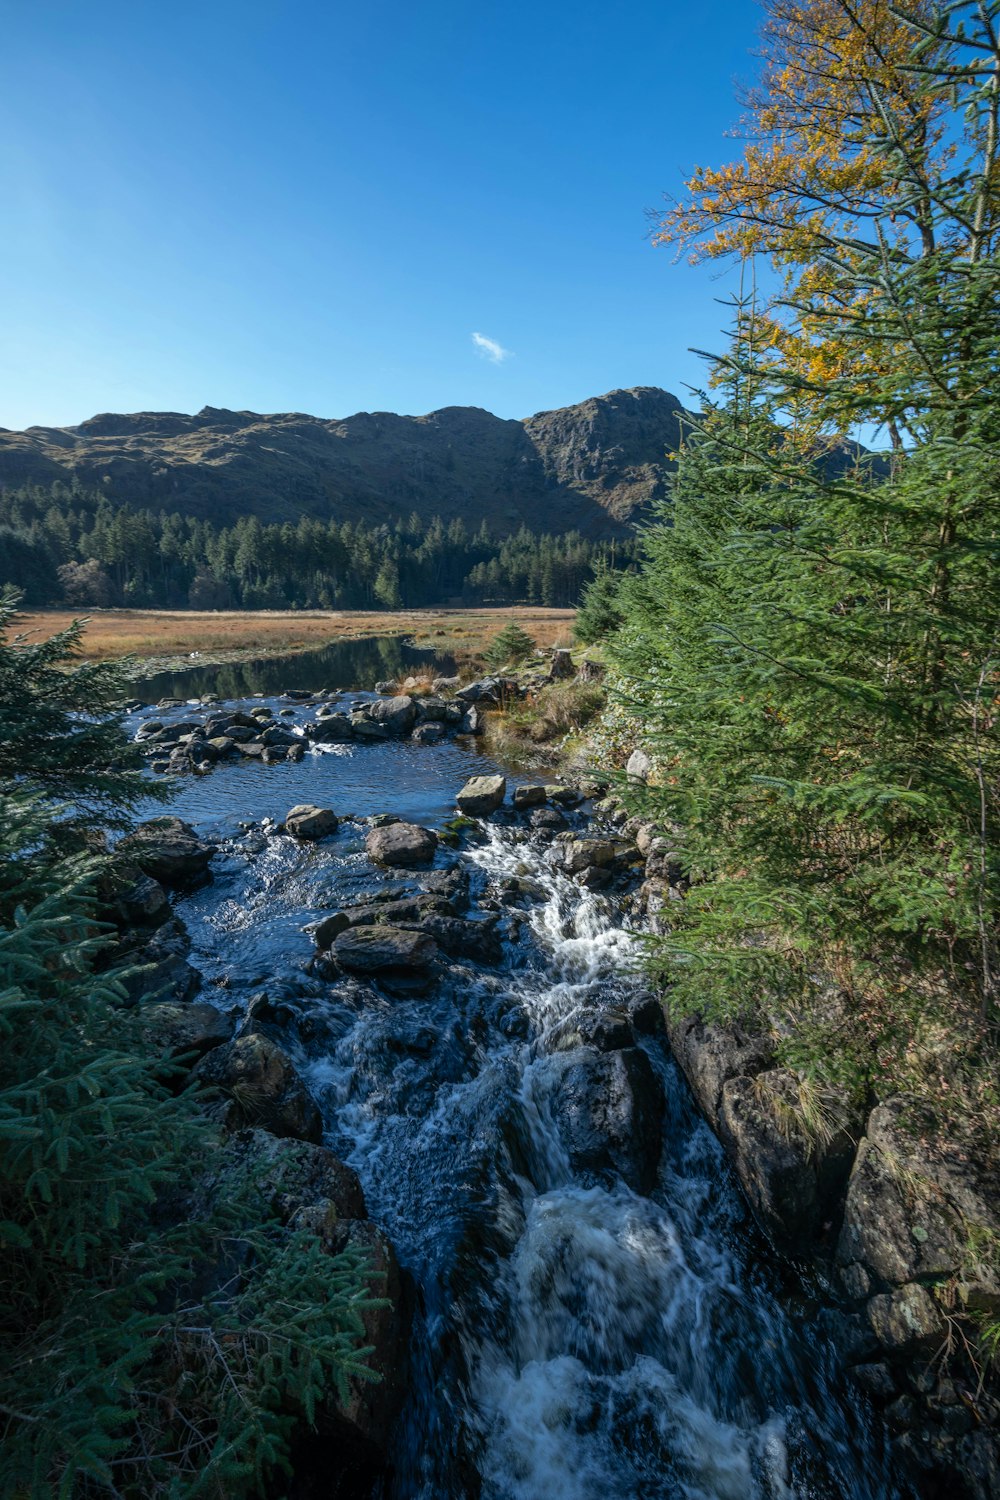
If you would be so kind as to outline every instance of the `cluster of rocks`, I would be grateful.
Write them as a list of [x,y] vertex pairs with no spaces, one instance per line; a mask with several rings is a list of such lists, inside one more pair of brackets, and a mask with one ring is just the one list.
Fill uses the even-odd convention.
[[[209,1159],[189,1211],[197,1215],[210,1203],[231,1204],[238,1187],[255,1195],[261,1219],[312,1232],[330,1255],[352,1248],[365,1251],[379,1302],[363,1310],[364,1343],[373,1349],[368,1363],[380,1381],[349,1380],[345,1394],[331,1390],[316,1411],[315,1430],[337,1442],[348,1467],[361,1474],[376,1472],[400,1394],[405,1330],[400,1276],[393,1248],[381,1229],[369,1220],[358,1176],[322,1144],[322,1115],[288,1052],[271,1033],[268,1004],[252,1004],[243,1020],[194,999],[201,978],[186,960],[191,940],[170,904],[168,892],[189,890],[211,879],[210,862],[215,850],[177,817],[152,818],[118,842],[113,869],[101,892],[102,916],[117,927],[119,936],[108,952],[108,963],[136,967],[125,983],[134,1006],[124,1032],[141,1051],[160,1060],[162,1078],[175,1089],[196,1081],[204,1092],[205,1106],[222,1127],[219,1150]],[[318,838],[336,830],[337,819],[327,810],[300,806],[290,811],[285,828],[296,838]]]
[[[405,738],[421,744],[435,744],[450,734],[478,736],[484,730],[484,711],[523,691],[513,678],[489,677],[460,688],[458,678],[435,679],[431,695],[395,694],[349,701],[342,708],[342,694],[287,692],[281,695],[289,704],[277,711],[263,703],[249,709],[223,709],[208,703],[192,709],[192,716],[173,723],[152,717],[141,722],[136,734],[155,771],[172,774],[194,771],[203,775],[221,761],[244,759],[270,764],[300,760],[311,745],[365,743]],[[163,700],[161,710],[180,706],[173,700]]]
[[804,1130],[799,1078],[776,1061],[773,1037],[758,1024],[716,1023],[690,1018],[668,1020],[669,1039],[698,1103],[726,1149],[753,1212],[777,1248],[793,1259],[820,1259],[840,1290],[841,1301],[825,1318],[848,1370],[885,1415],[899,1450],[924,1493],[943,1493],[980,1500],[1000,1494],[1000,1403],[972,1370],[942,1359],[948,1344],[962,1345],[951,1312],[973,1311],[1000,1318],[1000,1285],[977,1259],[975,1231],[1000,1237],[996,1184],[984,1181],[968,1153],[920,1138],[918,1117],[905,1097],[890,1098],[865,1112],[846,1098],[822,1100],[826,1116],[822,1132]]

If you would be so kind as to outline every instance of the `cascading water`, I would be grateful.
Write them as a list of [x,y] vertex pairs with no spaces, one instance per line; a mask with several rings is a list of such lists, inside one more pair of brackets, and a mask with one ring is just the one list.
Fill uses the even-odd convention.
[[[300,933],[306,919],[387,879],[369,866],[356,840],[303,850],[290,841],[229,837],[218,860],[215,884],[184,902],[197,959],[209,980],[226,974],[230,995],[263,982],[297,988],[309,1026],[299,1026],[296,1060],[323,1108],[328,1142],[360,1175],[371,1214],[393,1242],[413,1293],[408,1394],[378,1493],[379,1500],[899,1500],[878,1433],[836,1379],[818,1303],[787,1296],[662,1039],[629,1030],[627,1013],[642,1009],[635,940],[605,897],[583,890],[551,867],[520,829],[491,829],[487,842],[462,857],[479,895],[508,889],[512,929],[502,965],[452,963],[427,995],[393,996],[351,981],[332,986],[303,978],[309,940]],[[399,766],[420,766],[420,796],[438,757],[458,752],[381,746],[367,774],[383,767],[385,783],[370,790],[382,810],[416,812],[414,786],[399,781]],[[220,772],[183,792],[177,812],[211,828],[207,813],[252,784],[275,800],[274,779],[247,782],[247,771]],[[343,805],[332,785],[317,786],[317,777],[360,787],[360,764],[327,755],[293,771],[314,780],[282,798]],[[457,782],[450,760],[435,767],[452,790]],[[626,1037],[608,1042],[608,1027],[625,1026]]]

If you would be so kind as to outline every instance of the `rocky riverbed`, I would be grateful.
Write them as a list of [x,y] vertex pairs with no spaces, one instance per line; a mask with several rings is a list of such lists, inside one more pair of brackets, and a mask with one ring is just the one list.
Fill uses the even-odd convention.
[[[341,1495],[403,1497],[684,1496],[885,1500],[910,1494],[995,1495],[995,1409],[988,1394],[945,1377],[934,1361],[940,1329],[924,1282],[949,1255],[949,1221],[934,1194],[916,1219],[885,1164],[909,1151],[899,1114],[887,1105],[818,1153],[778,1130],[765,1102],[781,1095],[766,1038],[689,1022],[670,1027],[636,970],[638,934],[684,894],[670,839],[616,811],[598,781],[547,782],[512,776],[480,753],[466,714],[511,686],[439,684],[429,700],[404,694],[165,705],[132,721],[155,755],[186,771],[174,817],[152,821],[120,846],[130,859],[107,906],[121,928],[123,949],[148,964],[161,996],[143,1007],[150,1046],[190,1059],[234,1151],[295,1166],[286,1209],[330,1245],[369,1245],[390,1302],[369,1331],[383,1382],[329,1407],[319,1426],[339,1439]],[[303,1431],[298,1493],[330,1465]],[[201,747],[224,737],[234,742],[212,761]],[[242,753],[249,743],[301,755]]]

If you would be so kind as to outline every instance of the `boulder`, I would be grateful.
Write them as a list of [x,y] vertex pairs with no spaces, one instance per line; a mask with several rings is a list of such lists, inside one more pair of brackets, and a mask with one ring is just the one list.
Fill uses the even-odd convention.
[[182,1056],[191,1056],[192,1061],[230,1040],[234,1027],[233,1021],[212,1005],[202,1003],[182,1004],[156,1001],[137,1007],[136,1018],[145,1049],[151,1053],[175,1059]]
[[370,858],[382,865],[408,867],[430,862],[433,858],[437,847],[437,835],[432,831],[417,825],[400,821],[381,827],[373,828],[366,837],[366,850]]
[[322,1133],[322,1122],[319,1110],[286,1053],[265,1035],[255,1032],[243,1035],[209,1053],[197,1066],[195,1073],[203,1083],[220,1089],[230,1100],[224,1120],[231,1131],[252,1126],[262,1127],[276,1136],[318,1142]]
[[370,707],[370,717],[373,722],[384,727],[389,733],[399,736],[409,733],[417,720],[418,708],[416,701],[408,694],[376,700]]
[[566,829],[567,821],[564,815],[555,809],[544,807],[538,807],[530,812],[528,820],[529,826],[536,831],[553,834]]
[[626,764],[626,773],[630,780],[646,783],[652,770],[652,761],[648,754],[640,748],[635,748],[631,754]]
[[362,1187],[355,1172],[327,1149],[319,1145],[288,1137],[279,1138],[261,1128],[247,1128],[236,1133],[226,1144],[223,1170],[217,1181],[225,1202],[234,1196],[230,1188],[231,1175],[246,1177],[262,1197],[267,1211],[286,1224],[305,1206],[318,1202],[332,1202],[341,1219],[364,1219],[367,1215]]
[[437,955],[437,945],[431,937],[419,930],[398,928],[380,924],[352,927],[338,935],[333,941],[332,952],[338,963],[351,973],[376,974],[394,971],[427,970]]
[[215,847],[202,841],[190,825],[175,817],[162,816],[143,823],[119,842],[117,850],[128,857],[145,874],[169,888],[187,888],[205,883],[211,877],[208,868]]
[[595,867],[602,868],[613,864],[621,858],[634,851],[634,847],[622,841],[590,837],[568,839],[555,847],[554,858],[568,874],[576,874]]
[[428,696],[418,701],[418,715],[421,722],[435,722],[444,723],[448,718],[448,704],[441,698],[437,696]]
[[309,738],[316,743],[344,743],[353,739],[353,728],[349,717],[342,713],[332,712],[314,722],[309,722],[304,727]]
[[460,687],[461,681],[460,676],[455,676],[435,678],[432,683],[432,690],[434,694],[452,694],[456,693]]
[[290,809],[285,819],[285,829],[291,836],[301,840],[314,841],[337,832],[338,820],[332,810],[306,804],[301,804]]
[[474,703],[466,709],[459,720],[459,729],[461,733],[478,736],[483,733],[485,726],[484,715]]
[[456,803],[460,811],[467,816],[478,817],[487,816],[501,806],[506,794],[506,778],[501,775],[488,775],[474,777],[468,780],[456,797]]
[[533,784],[514,788],[512,799],[515,809],[519,811],[527,810],[544,804],[546,800],[546,790],[544,785]]
[[320,951],[329,950],[335,938],[351,925],[350,920],[346,913],[338,911],[320,921],[313,931],[314,942]]
[[995,1186],[975,1172],[968,1154],[938,1142],[939,1149],[930,1151],[907,1124],[907,1100],[897,1097],[878,1106],[869,1116],[849,1180],[837,1256],[843,1276],[851,1266],[860,1266],[873,1286],[888,1288],[919,1280],[943,1280],[959,1273],[968,1274],[970,1226],[983,1226],[993,1237],[1000,1233],[1000,1209],[997,1205]]
[[585,1050],[582,1055],[572,1054],[561,1076],[554,1101],[562,1135],[575,1169],[597,1174],[618,1173],[636,1191],[647,1194],[655,1185],[661,1152],[661,1123],[665,1102],[662,1087],[644,1051],[634,1048],[602,1054]]

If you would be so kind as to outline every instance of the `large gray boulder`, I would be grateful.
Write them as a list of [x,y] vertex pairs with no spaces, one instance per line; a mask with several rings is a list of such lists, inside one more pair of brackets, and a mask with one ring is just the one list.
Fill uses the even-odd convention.
[[384,727],[391,734],[401,736],[409,733],[417,720],[418,708],[416,701],[407,694],[393,697],[380,699],[371,705],[369,712],[372,721]]
[[380,924],[352,927],[338,935],[333,941],[332,952],[340,966],[350,972],[366,974],[405,971],[426,971],[437,955],[437,944],[430,936],[419,930],[398,928]]
[[488,775],[470,778],[456,796],[456,803],[460,811],[465,815],[475,817],[487,816],[498,808],[503,803],[506,793],[506,778],[501,775]]
[[285,819],[285,828],[290,835],[300,840],[314,841],[336,832],[339,822],[333,811],[308,804],[301,804],[290,809]]
[[220,1089],[230,1099],[224,1121],[231,1131],[256,1125],[277,1136],[319,1142],[322,1132],[322,1122],[319,1110],[286,1053],[265,1035],[254,1031],[208,1053],[194,1071],[202,1082]]
[[194,828],[177,817],[162,816],[144,822],[119,842],[117,852],[126,855],[145,874],[169,888],[189,888],[211,879],[208,867],[215,848],[200,839]]
[[366,850],[370,858],[383,865],[399,867],[410,867],[430,862],[433,858],[437,847],[437,835],[431,830],[409,823],[400,821],[372,829],[366,836]]

